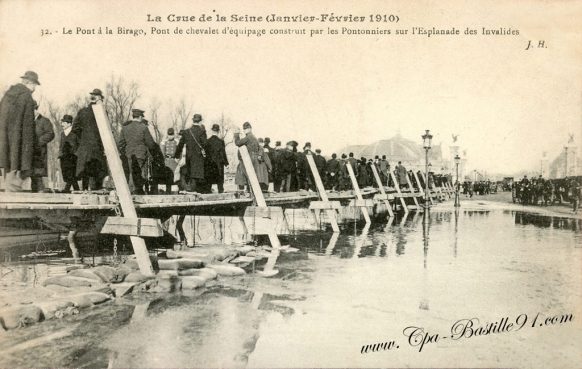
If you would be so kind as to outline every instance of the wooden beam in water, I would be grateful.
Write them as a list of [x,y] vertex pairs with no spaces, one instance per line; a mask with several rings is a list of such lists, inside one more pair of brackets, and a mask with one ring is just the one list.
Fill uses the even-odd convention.
[[[120,205],[124,216],[130,218],[137,218],[137,213],[133,203],[129,187],[125,177],[120,157],[111,129],[104,106],[101,102],[92,105],[92,109],[96,120],[106,156],[107,161],[116,190]],[[136,236],[130,236],[130,238],[140,271],[143,275],[153,275],[154,273],[147,248],[144,239]]]
[[[310,169],[314,178],[315,182],[321,201],[326,204],[330,202],[326,191],[323,184],[316,166],[313,157],[309,152],[306,156]],[[337,217],[336,210],[330,206],[330,207],[325,210],[328,218],[332,226],[333,232],[340,232],[340,230],[337,221]],[[319,210],[314,210],[316,213],[316,217],[318,216]]]
[[395,187],[394,187],[397,193],[397,197],[401,198],[400,199],[401,205],[404,210],[405,214],[406,213],[410,212],[407,206],[398,182],[397,181],[395,176],[393,172],[390,172],[390,175]]
[[[249,184],[255,198],[256,203],[258,207],[266,208],[267,204],[262,192],[256,173],[246,146],[239,146],[239,151]],[[268,231],[268,236],[270,240],[272,248],[281,248],[281,244],[273,226]]]
[[390,217],[394,217],[394,214],[387,196],[385,189],[375,165],[372,165],[371,167],[377,184],[381,195],[382,195],[386,198],[381,200],[382,201],[383,201],[387,209],[389,216]]
[[[357,200],[363,200],[362,194],[358,185],[357,181],[355,177],[354,171],[351,165],[351,163],[347,162],[346,165],[352,184],[356,197]],[[363,214],[367,224],[371,224],[371,220],[367,207],[362,207],[360,208]]]

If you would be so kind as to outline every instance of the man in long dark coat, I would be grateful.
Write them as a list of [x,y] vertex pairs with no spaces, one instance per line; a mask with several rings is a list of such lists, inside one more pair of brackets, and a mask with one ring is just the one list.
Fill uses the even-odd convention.
[[396,173],[396,178],[398,182],[400,188],[408,188],[407,172],[406,168],[402,165],[401,161],[399,161],[398,164],[395,169]]
[[347,159],[346,164],[350,164],[357,179],[358,171],[358,160],[354,158],[354,154],[351,152],[349,154],[349,158]]
[[349,177],[349,173],[347,167],[348,163],[347,158],[347,156],[344,152],[341,156],[340,165],[339,189],[341,191],[351,189],[351,181]]
[[206,149],[207,135],[205,130],[201,124],[202,118],[201,114],[194,114],[192,127],[183,131],[176,151],[175,158],[180,159],[183,147],[186,146],[186,163],[185,165],[189,182],[187,185],[189,191],[203,191],[205,174],[204,169],[204,165],[206,154]]
[[331,159],[326,163],[326,171],[327,175],[326,182],[326,189],[338,190],[339,186],[340,167],[340,163],[337,159],[337,156],[334,152]]
[[5,183],[5,191],[21,191],[22,180],[32,175],[32,168],[35,130],[34,119],[34,109],[35,103],[31,95],[39,84],[38,76],[35,72],[27,71],[21,78],[21,83],[11,86],[0,101],[0,168],[4,169]]
[[72,131],[73,116],[69,115],[64,115],[61,122],[62,131],[60,141],[59,157],[61,165],[61,172],[65,185],[65,186],[62,192],[70,192],[71,187],[78,192],[79,188],[76,175],[76,161],[77,159],[75,153],[78,146],[78,137]]
[[280,187],[278,190],[282,192],[287,192],[291,191],[292,179],[296,174],[296,161],[295,154],[293,150],[293,142],[288,142],[286,145],[286,149],[280,151],[278,158],[278,172],[281,179]]
[[132,109],[132,115],[133,119],[125,123],[122,128],[118,144],[120,153],[127,158],[128,169],[125,174],[129,182],[133,184],[135,194],[144,194],[144,188],[147,178],[144,174],[146,170],[146,162],[149,152],[154,152],[158,148],[150,133],[148,128],[143,122],[143,111],[139,109]]
[[79,140],[78,148],[76,153],[77,159],[76,177],[82,179],[82,190],[98,190],[102,189],[103,180],[108,171],[102,142],[96,120],[91,106],[104,99],[102,92],[98,89],[94,89],[90,94],[90,104],[79,111],[73,122],[73,126],[72,130],[77,136]]
[[274,187],[274,192],[279,192],[281,189],[282,175],[280,165],[281,165],[280,160],[282,152],[285,149],[281,145],[281,141],[276,141],[275,146],[272,152],[271,157],[271,161],[273,168],[272,172]]
[[[259,157],[263,155],[263,149],[254,135],[252,131],[252,125],[248,122],[244,122],[243,127],[244,137],[240,138],[240,132],[236,131],[234,134],[235,145],[239,147],[246,146],[256,175],[258,171],[259,165]],[[243,190],[245,185],[249,185],[245,168],[239,151],[238,157],[240,158],[235,177],[235,183],[241,191]]]
[[[323,183],[324,179],[325,181],[326,171],[326,165],[327,163],[325,158],[321,155],[321,150],[316,148],[315,152],[314,161],[320,177]],[[315,188],[315,182],[313,185],[314,185]]]
[[225,142],[218,137],[220,130],[220,126],[217,124],[213,124],[211,131],[211,136],[207,141],[207,167],[208,171],[206,174],[206,181],[208,185],[217,184],[218,192],[223,194],[224,190],[224,168],[229,165],[225,149]]
[[41,115],[38,111],[38,104],[35,104],[35,143],[33,153],[33,172],[31,176],[31,192],[39,192],[43,191],[45,187],[43,181],[43,177],[48,177],[48,143],[52,141],[55,136],[52,124],[49,119]]

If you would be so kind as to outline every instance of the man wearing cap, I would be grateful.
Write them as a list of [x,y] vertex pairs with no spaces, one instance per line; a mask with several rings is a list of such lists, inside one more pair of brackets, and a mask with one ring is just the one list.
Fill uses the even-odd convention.
[[284,149],[281,145],[281,141],[276,141],[273,149],[271,153],[272,174],[273,182],[273,187],[275,192],[279,192],[281,188],[281,184],[282,178],[281,173],[280,162],[281,154]]
[[61,125],[62,131],[60,139],[59,156],[61,167],[61,172],[63,179],[65,182],[65,186],[62,192],[66,193],[70,192],[71,186],[75,191],[79,191],[76,174],[76,163],[77,159],[75,155],[78,144],[78,138],[72,131],[73,116],[65,114],[61,120]]
[[73,126],[72,130],[77,136],[79,140],[79,144],[76,153],[77,159],[76,176],[82,180],[82,190],[98,190],[102,189],[103,180],[108,171],[102,142],[96,120],[93,112],[92,105],[102,102],[104,98],[100,89],[94,89],[90,94],[90,102],[88,106],[81,109],[77,114],[73,122]]
[[45,187],[43,182],[43,178],[48,176],[48,166],[47,162],[48,158],[48,143],[52,141],[55,136],[52,124],[50,120],[40,114],[38,110],[38,104],[35,104],[35,142],[33,154],[33,171],[31,177],[31,192],[39,192],[43,191]]
[[339,185],[340,167],[340,163],[337,159],[337,156],[334,152],[331,159],[326,163],[326,171],[327,175],[326,180],[326,189],[334,190],[338,190]]
[[193,114],[193,125],[189,129],[185,129],[178,144],[175,156],[176,160],[180,158],[184,145],[186,148],[186,162],[185,166],[187,174],[188,182],[186,186],[186,191],[195,191],[200,192],[204,190],[204,183],[205,173],[204,171],[206,152],[207,135],[205,129],[201,126],[202,118],[201,114]]
[[143,122],[143,115],[144,111],[139,109],[132,109],[132,115],[133,119],[124,123],[119,138],[118,147],[121,154],[127,159],[128,167],[124,168],[126,177],[133,186],[133,189],[136,194],[145,194],[144,187],[147,179],[146,170],[146,162],[149,151],[153,152],[157,146],[150,133],[148,128]]
[[22,181],[33,173],[33,156],[35,140],[34,108],[35,104],[32,95],[37,85],[40,85],[37,73],[28,70],[21,78],[21,82],[10,87],[6,92],[0,102],[0,168],[4,170],[6,192],[22,191]]
[[344,153],[342,153],[340,163],[339,191],[347,190],[351,188],[351,182],[349,178],[349,173],[347,167],[348,162],[347,159],[347,155]]
[[[253,166],[253,170],[257,173],[259,165],[259,156],[263,156],[263,148],[260,147],[257,139],[252,132],[252,125],[248,122],[244,122],[243,127],[244,137],[240,138],[240,131],[237,129],[234,134],[235,145],[239,147],[246,146]],[[241,191],[243,190],[245,185],[248,185],[247,177],[244,165],[241,159],[240,152],[238,153],[239,161],[235,177],[235,183]]]
[[220,131],[220,126],[217,124],[213,124],[211,130],[211,136],[207,142],[207,165],[206,182],[208,187],[207,189],[210,193],[212,184],[216,184],[219,193],[224,193],[224,168],[229,165],[225,147],[225,142],[218,135]]
[[279,173],[281,180],[281,184],[278,190],[282,192],[287,192],[291,191],[293,178],[296,176],[297,169],[296,168],[296,160],[294,150],[294,141],[289,141],[286,145],[286,149],[280,151],[279,162]]
[[386,155],[382,155],[382,159],[380,160],[378,165],[381,178],[384,185],[389,185],[390,179],[390,174],[389,176],[390,170],[390,166],[387,160],[386,159]]
[[[323,183],[324,180],[325,182],[326,174],[326,160],[321,154],[321,150],[316,148],[315,153],[314,160],[320,177]],[[315,186],[314,182],[313,185]]]

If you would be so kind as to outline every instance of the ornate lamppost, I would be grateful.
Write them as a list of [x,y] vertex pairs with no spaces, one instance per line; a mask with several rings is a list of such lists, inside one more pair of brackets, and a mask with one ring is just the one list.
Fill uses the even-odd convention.
[[431,141],[433,136],[431,135],[429,130],[426,130],[424,135],[422,135],[423,142],[423,146],[425,150],[425,175],[426,179],[425,184],[426,189],[425,194],[425,209],[429,209],[429,201],[430,197],[429,192],[429,172],[428,153],[431,148]]
[[456,174],[455,193],[455,197],[454,206],[459,208],[460,204],[460,192],[459,171],[459,165],[461,161],[461,159],[458,154],[454,157],[454,161],[456,166]]

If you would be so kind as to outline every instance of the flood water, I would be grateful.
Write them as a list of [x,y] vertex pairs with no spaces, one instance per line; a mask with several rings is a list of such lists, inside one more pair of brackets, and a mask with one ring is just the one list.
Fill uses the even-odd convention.
[[[123,298],[61,320],[53,320],[0,334],[0,366],[121,367],[489,367],[578,367],[582,361],[582,330],[580,304],[582,300],[582,225],[580,220],[547,217],[500,209],[472,211],[462,209],[458,212],[433,210],[427,223],[422,214],[394,219],[391,223],[375,224],[369,229],[347,223],[339,236],[319,231],[295,231],[285,240],[300,251],[280,254],[275,264],[278,274],[270,279],[251,273],[241,277],[224,277],[200,290],[160,295],[142,295]],[[460,338],[456,322],[474,318],[472,329],[507,318],[515,324],[512,329],[485,335],[469,334],[468,327]],[[30,273],[47,274],[60,265],[26,264],[14,266],[21,277]],[[362,353],[362,346],[394,341],[389,350]],[[413,327],[433,337],[420,349],[419,336],[406,337]],[[570,315],[573,319],[555,324],[538,324],[548,317]]]

